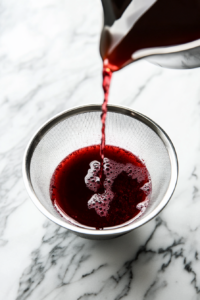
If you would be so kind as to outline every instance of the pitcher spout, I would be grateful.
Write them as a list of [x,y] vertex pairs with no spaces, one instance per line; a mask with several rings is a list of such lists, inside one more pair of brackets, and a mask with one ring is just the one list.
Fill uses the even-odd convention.
[[189,0],[182,3],[178,0],[101,0],[103,9],[104,23],[100,40],[100,53],[104,62],[106,60],[108,65],[112,71],[116,71],[137,60],[144,58],[155,64],[165,67],[174,68],[191,68],[200,67],[200,7],[196,0]]

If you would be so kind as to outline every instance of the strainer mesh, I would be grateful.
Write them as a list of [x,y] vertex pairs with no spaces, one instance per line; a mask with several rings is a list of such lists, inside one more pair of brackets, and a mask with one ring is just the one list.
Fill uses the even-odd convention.
[[[46,209],[52,214],[58,218],[64,220],[53,207],[50,197],[49,190],[50,181],[53,173],[58,164],[69,154],[78,149],[88,146],[100,143],[101,131],[100,112],[86,112],[69,117],[59,122],[46,132],[34,150],[31,160],[30,171],[31,182],[35,193],[37,197]],[[167,190],[170,181],[171,171],[171,165],[169,155],[164,144],[158,135],[148,126],[135,118],[121,114],[112,112],[108,112],[106,124],[106,144],[117,146],[125,149],[131,152],[143,160],[150,174],[152,182],[152,194],[150,203],[146,211],[139,219],[143,218],[153,210],[160,202]]]

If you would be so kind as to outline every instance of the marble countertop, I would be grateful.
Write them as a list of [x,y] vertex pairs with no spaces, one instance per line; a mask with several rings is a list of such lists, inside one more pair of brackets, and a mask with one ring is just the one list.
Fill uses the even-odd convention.
[[31,136],[42,124],[55,114],[74,106],[90,103],[102,103],[101,73],[102,65],[98,48],[102,18],[101,13],[101,4],[99,0],[1,0],[0,61],[0,210],[0,300],[86,300],[101,299],[116,300],[122,299],[149,300],[166,300],[170,299],[195,300],[200,299],[200,136],[200,69],[182,70],[162,69],[143,60],[135,63],[114,74],[111,89],[109,102],[126,106],[145,114],[154,120],[165,130],[172,140],[177,151],[180,167],[179,181],[175,192],[169,204],[160,215],[144,226],[122,237],[106,241],[93,241],[83,239],[47,220],[37,209],[28,197],[23,183],[21,167],[24,150]]

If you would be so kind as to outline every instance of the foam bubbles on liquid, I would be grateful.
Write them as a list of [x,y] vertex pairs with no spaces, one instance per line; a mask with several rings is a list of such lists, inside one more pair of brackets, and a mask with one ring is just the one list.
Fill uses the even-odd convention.
[[97,191],[100,186],[100,178],[97,176],[100,170],[100,164],[99,162],[95,160],[90,163],[90,169],[88,171],[87,175],[85,177],[85,182],[87,187],[91,190],[95,192],[97,192]]
[[96,213],[101,216],[107,216],[110,206],[110,202],[114,199],[114,194],[111,189],[114,181],[119,174],[124,171],[133,179],[137,179],[139,183],[146,179],[148,176],[149,181],[143,185],[141,189],[145,192],[146,196],[147,196],[145,200],[137,205],[137,208],[143,213],[148,205],[149,201],[149,196],[151,193],[151,183],[150,176],[145,166],[143,167],[139,167],[135,166],[130,163],[124,164],[118,163],[114,161],[107,158],[104,158],[103,170],[105,178],[103,185],[105,190],[103,194],[97,193],[100,186],[100,179],[98,176],[100,169],[100,162],[95,160],[90,163],[90,168],[85,178],[85,183],[88,188],[96,193],[92,196],[88,202],[88,209],[95,209]]

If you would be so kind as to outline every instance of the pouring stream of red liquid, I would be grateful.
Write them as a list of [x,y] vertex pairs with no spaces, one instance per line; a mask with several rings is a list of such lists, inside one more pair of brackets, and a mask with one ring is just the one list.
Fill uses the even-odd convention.
[[104,94],[104,100],[102,106],[102,112],[101,116],[102,128],[101,132],[102,132],[101,142],[100,149],[101,164],[100,171],[100,175],[101,185],[103,182],[102,183],[103,169],[103,165],[105,145],[105,127],[107,112],[107,106],[109,93],[110,85],[112,77],[112,71],[107,67],[106,62],[104,62],[103,67],[103,85],[102,83]]

